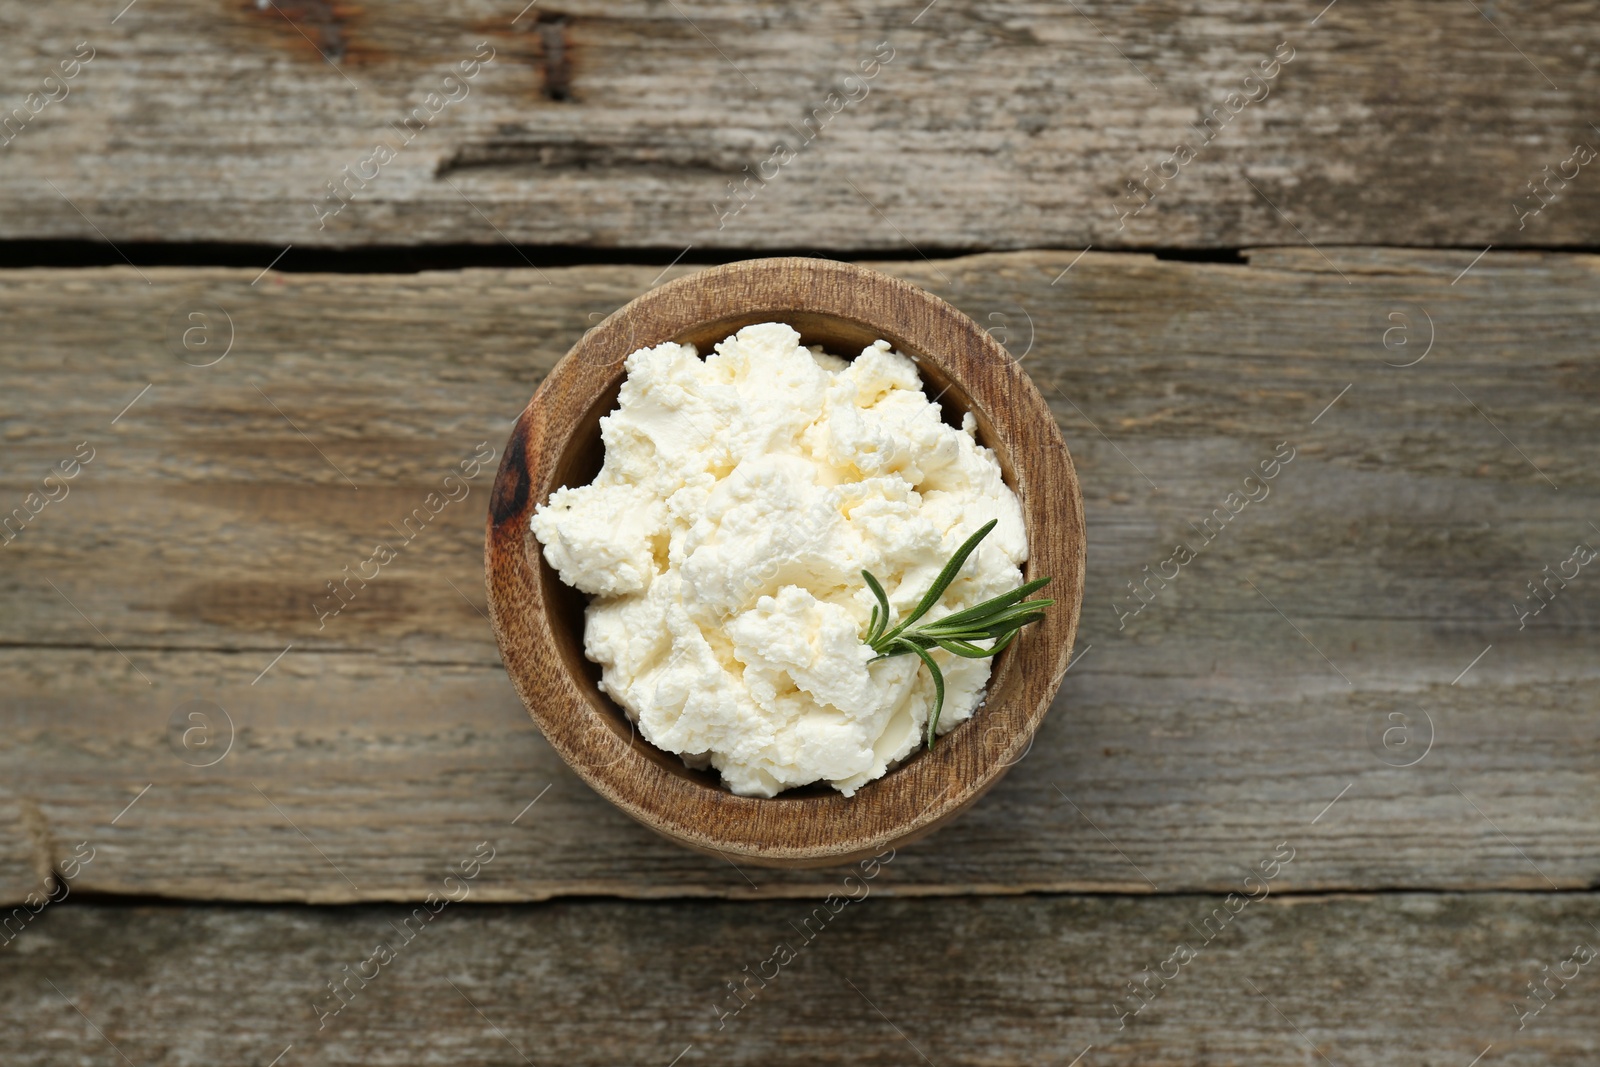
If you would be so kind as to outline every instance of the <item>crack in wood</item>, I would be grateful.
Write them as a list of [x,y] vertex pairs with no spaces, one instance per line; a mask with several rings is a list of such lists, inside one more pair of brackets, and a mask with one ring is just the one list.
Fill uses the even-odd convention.
[[584,133],[543,130],[538,132],[503,126],[498,135],[480,142],[463,144],[438,164],[433,177],[442,178],[460,171],[491,168],[531,168],[547,171],[595,172],[602,171],[645,171],[667,179],[700,179],[707,173],[718,175],[741,173],[749,158],[732,146],[697,145],[665,134],[636,134],[611,138]]
[[538,33],[541,44],[540,66],[545,97],[551,101],[564,102],[572,100],[572,64],[567,29],[571,20],[566,14],[555,12],[539,12],[533,29]]

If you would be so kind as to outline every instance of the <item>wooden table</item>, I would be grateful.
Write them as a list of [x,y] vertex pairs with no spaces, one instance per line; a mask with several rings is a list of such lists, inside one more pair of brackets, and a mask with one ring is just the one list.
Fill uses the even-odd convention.
[[[1598,358],[1600,198],[1599,28],[1590,5],[1449,3],[935,4],[457,4],[62,2],[1,8],[0,153],[1,482],[0,625],[0,1045],[9,1064],[1177,1064],[1585,1064],[1600,1058],[1600,659]],[[1078,657],[1033,749],[974,811],[866,872],[742,869],[656,840],[585,788],[537,735],[501,668],[484,613],[481,529],[494,461],[335,617],[313,607],[466,458],[498,453],[520,407],[575,337],[639,292],[703,265],[778,251],[855,258],[930,288],[994,332],[1046,392],[1082,477],[1091,547]],[[1265,499],[1240,497],[1250,467],[1291,454]]]

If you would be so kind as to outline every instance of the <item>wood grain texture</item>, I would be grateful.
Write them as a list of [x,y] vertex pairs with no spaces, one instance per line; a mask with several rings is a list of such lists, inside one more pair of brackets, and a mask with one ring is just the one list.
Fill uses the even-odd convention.
[[[836,261],[787,257],[745,261],[694,273],[646,292],[584,335],[545,379],[512,430],[494,484],[486,527],[485,566],[491,622],[507,672],[544,736],[586,783],[646,826],[691,848],[767,867],[836,866],[909,843],[952,821],[993,787],[1030,746],[1070,661],[1083,590],[1085,545],[1081,491],[1050,409],[1013,358],[979,325],[927,291],[884,273]],[[782,321],[799,330],[799,343],[837,354],[860,354],[881,338],[916,361],[925,391],[974,421],[977,439],[992,451],[1020,505],[1029,551],[1023,579],[1051,578],[1055,606],[992,662],[981,721],[970,720],[848,798],[825,786],[768,799],[734,796],[714,773],[697,773],[646,743],[622,709],[601,692],[594,670],[585,662],[581,598],[575,598],[550,566],[529,528],[535,509],[561,487],[589,484],[605,455],[599,420],[617,404],[629,352],[673,341],[707,352],[748,325]],[[744,604],[778,589],[774,580],[746,590]]]
[[[1456,280],[1476,252],[1274,249],[1239,266],[1169,262],[1138,255],[1028,253],[878,266],[939,293],[1007,343],[1051,403],[1082,476],[1090,551],[1080,652],[1033,748],[988,797],[954,825],[903,853],[881,883],[893,893],[1225,889],[1276,840],[1309,842],[1286,876],[1293,888],[1584,888],[1599,879],[1600,758],[1594,713],[1600,685],[1592,652],[1600,592],[1588,567],[1519,631],[1528,584],[1598,535],[1595,337],[1600,330],[1594,257],[1490,252]],[[13,507],[84,440],[98,450],[70,487],[2,548],[0,631],[0,847],[17,859],[9,900],[28,892],[37,840],[52,841],[57,864],[82,839],[99,847],[82,889],[247,900],[417,899],[469,841],[520,841],[479,880],[478,899],[515,900],[570,894],[761,896],[814,893],[830,872],[753,873],[658,842],[584,787],[535,733],[498,661],[484,610],[480,549],[488,476],[431,521],[390,568],[320,630],[312,603],[484,441],[499,449],[521,404],[573,339],[657,278],[656,268],[594,267],[545,272],[484,271],[375,278],[158,270],[26,271],[0,276],[7,378],[0,406],[1,485]],[[1283,441],[1296,457],[1135,617],[1126,584],[1168,560]],[[166,347],[169,318],[205,302],[231,314],[236,344],[220,364],[188,367]],[[209,769],[185,764],[215,750],[174,745],[171,716],[198,698],[221,704],[236,727],[230,754]]]
[[[558,245],[886,250],[1053,247],[1227,247],[1296,241],[1461,246],[1600,245],[1600,180],[1572,161],[1575,144],[1597,145],[1600,27],[1577,0],[1541,0],[1504,9],[1428,0],[1383,4],[1344,0],[1319,14],[1301,2],[1066,6],[1032,0],[783,4],[758,10],[728,2],[515,4],[173,2],[108,11],[104,4],[15,5],[0,15],[0,104],[25,122],[0,152],[0,237],[251,242],[278,247],[515,242]],[[45,81],[82,41],[95,55],[48,104]],[[1293,57],[1266,82],[1245,82],[1282,49]],[[459,64],[491,60],[462,81]]]
[[[11,1067],[110,1062],[157,1063],[266,1064],[292,1046],[282,1063],[309,1065],[540,1064],[818,1064],[1068,1064],[1092,1045],[1084,1063],[1147,1066],[1341,1064],[1465,1066],[1492,1045],[1487,1062],[1526,1067],[1590,1063],[1600,1054],[1593,962],[1583,968],[1519,1031],[1513,1004],[1528,1012],[1527,982],[1556,972],[1578,945],[1597,945],[1596,910],[1590,896],[1403,894],[1364,898],[1268,898],[1219,920],[1220,897],[882,900],[856,881],[856,903],[665,904],[580,901],[528,907],[448,905],[426,923],[399,906],[340,909],[66,906],[50,910],[6,951],[14,953],[0,973],[0,1031]],[[1148,1005],[1132,1016],[1129,982],[1159,973],[1183,943],[1196,953],[1165,982],[1146,977]],[[395,946],[393,962],[362,967],[380,943]],[[727,986],[751,976],[742,1010]],[[779,969],[778,944],[787,942],[796,957]],[[345,1006],[328,989],[348,980]]]

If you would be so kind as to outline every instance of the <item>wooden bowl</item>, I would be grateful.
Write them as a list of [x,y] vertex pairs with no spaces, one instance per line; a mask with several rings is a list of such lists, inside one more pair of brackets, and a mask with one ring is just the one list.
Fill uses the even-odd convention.
[[[636,298],[583,336],[549,374],[515,424],[494,483],[486,534],[486,578],[493,625],[505,665],[529,713],[554,748],[591,787],[645,825],[688,847],[767,866],[821,866],[858,860],[929,833],[974,802],[1024,754],[1067,668],[1081,603],[1085,540],[1079,484],[1051,411],[1017,363],[977,324],[937,297],[898,279],[848,263],[804,258],[774,258],[729,264],[679,278]],[[615,407],[628,353],[669,340],[694,344],[701,352],[748,324],[783,321],[802,333],[802,340],[849,359],[880,337],[918,362],[928,395],[937,396],[954,422],[967,410],[976,416],[979,441],[993,449],[1022,506],[1031,550],[1025,577],[1053,576],[1046,593],[1058,602],[994,661],[986,702],[973,717],[848,799],[823,783],[764,799],[728,793],[715,773],[696,771],[645,741],[618,706],[598,689],[599,668],[583,656],[584,596],[560,582],[530,531],[531,512],[557,488],[589,483],[604,459],[597,421]]]

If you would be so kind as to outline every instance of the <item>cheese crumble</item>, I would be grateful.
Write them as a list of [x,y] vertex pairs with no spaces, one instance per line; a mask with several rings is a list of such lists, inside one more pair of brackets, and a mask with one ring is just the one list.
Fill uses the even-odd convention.
[[[631,353],[616,410],[601,420],[605,464],[591,485],[558,489],[535,511],[531,529],[562,581],[593,597],[586,614],[585,653],[602,668],[602,687],[638,725],[643,738],[698,768],[715,767],[733,793],[763,797],[822,780],[849,796],[918,748],[934,698],[932,679],[912,655],[877,661],[863,641],[874,601],[860,574],[869,569],[885,586],[897,621],[913,608],[958,546],[990,519],[998,522],[926,620],[956,611],[1016,588],[1028,552],[1021,509],[992,452],[976,442],[971,414],[955,429],[924,393],[915,363],[880,339],[851,362],[806,346],[787,324],[769,323],[742,328],[702,361],[694,347],[669,343]],[[937,732],[943,734],[974,714],[989,676],[991,661],[959,658],[935,649],[948,689]]]

